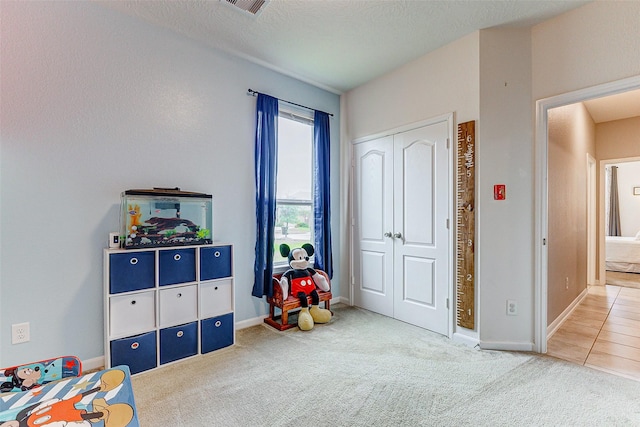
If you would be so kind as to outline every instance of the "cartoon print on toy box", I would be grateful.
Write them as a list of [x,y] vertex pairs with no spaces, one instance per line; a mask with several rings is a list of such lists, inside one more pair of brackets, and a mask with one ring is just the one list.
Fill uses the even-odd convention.
[[8,368],[0,371],[0,393],[24,391],[37,387],[47,383],[69,377],[78,377],[81,373],[81,361],[76,357],[68,356],[53,359],[49,359],[25,365]]
[[127,366],[120,366],[115,368],[49,384],[42,387],[16,393],[0,395],[0,427],[33,427],[37,426],[56,427],[139,427],[130,380],[129,370]]
[[[301,310],[298,315],[298,327],[302,330],[307,331],[313,328],[314,324],[327,323],[331,320],[332,313],[326,309],[319,308],[319,295],[315,287],[317,287],[324,291],[329,291],[330,287],[325,277],[309,266],[309,259],[314,253],[314,249],[312,245],[307,243],[300,248],[291,249],[288,245],[284,243],[280,245],[280,252],[283,257],[287,257],[290,268],[281,276],[280,283],[282,290],[283,297],[287,298],[290,294],[300,299]],[[311,296],[312,301],[311,308],[308,307],[308,303],[307,296]]]

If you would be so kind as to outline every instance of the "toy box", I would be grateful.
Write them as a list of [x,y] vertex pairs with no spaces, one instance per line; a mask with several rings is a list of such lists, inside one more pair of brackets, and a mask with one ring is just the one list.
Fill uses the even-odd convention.
[[0,395],[0,426],[17,427],[26,426],[110,427],[140,427],[132,389],[128,366],[119,366],[111,369],[90,373],[80,377],[68,378],[46,384],[38,388]]
[[199,245],[212,243],[213,239],[212,220],[212,196],[207,194],[182,191],[178,188],[169,189],[155,188],[150,190],[144,189],[125,190],[121,196],[122,215],[120,228],[121,242],[122,248],[133,249],[166,246]]
[[18,392],[28,390],[39,387],[45,384],[70,377],[79,377],[82,373],[82,365],[80,359],[74,356],[64,356],[61,357],[43,360],[23,365],[0,369],[0,393]]

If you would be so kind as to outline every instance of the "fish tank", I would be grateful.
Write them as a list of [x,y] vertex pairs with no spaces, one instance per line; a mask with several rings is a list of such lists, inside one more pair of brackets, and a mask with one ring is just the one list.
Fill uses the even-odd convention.
[[178,188],[154,188],[125,190],[121,195],[121,208],[122,214],[120,228],[121,246],[126,249],[134,249],[169,246],[200,245],[213,243],[212,216],[212,196],[207,194],[183,191]]

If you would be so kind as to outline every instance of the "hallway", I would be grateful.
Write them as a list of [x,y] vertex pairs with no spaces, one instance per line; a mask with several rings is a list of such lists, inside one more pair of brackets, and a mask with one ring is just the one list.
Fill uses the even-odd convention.
[[588,294],[549,340],[547,347],[547,354],[558,358],[640,381],[640,289],[607,285],[589,287]]

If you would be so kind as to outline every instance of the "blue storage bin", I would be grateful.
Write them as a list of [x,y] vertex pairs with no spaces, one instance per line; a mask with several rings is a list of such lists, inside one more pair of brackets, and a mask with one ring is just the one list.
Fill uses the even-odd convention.
[[232,345],[234,341],[234,324],[233,313],[229,313],[224,315],[202,320],[201,323],[201,353],[206,353]]
[[195,248],[186,249],[163,250],[159,252],[159,285],[162,286],[183,283],[194,282],[196,279],[196,261]]
[[197,335],[197,322],[194,322],[160,330],[160,364],[164,364],[197,354],[198,350]]
[[232,263],[231,246],[215,246],[213,247],[200,248],[200,280],[203,281],[227,277],[231,277],[231,267]]
[[109,255],[109,277],[110,293],[113,294],[151,288],[155,286],[155,259],[154,252],[151,251],[147,252],[119,253]]
[[156,352],[156,332],[153,331],[139,335],[115,340],[111,342],[111,366],[128,365],[131,372],[133,374],[157,367]]

